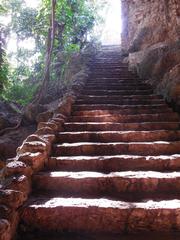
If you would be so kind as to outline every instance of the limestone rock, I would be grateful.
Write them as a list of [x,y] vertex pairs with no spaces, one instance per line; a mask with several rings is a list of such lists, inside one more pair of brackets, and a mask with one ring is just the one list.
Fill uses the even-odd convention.
[[44,127],[39,129],[35,132],[35,134],[40,135],[54,134],[55,132],[52,128],[48,127]]
[[29,179],[29,178],[24,175],[15,175],[17,176],[13,176],[6,179],[3,185],[4,190],[5,189],[9,189],[19,191],[23,193],[25,199],[26,197],[26,200],[28,196],[31,191],[31,183]]
[[9,163],[6,166],[4,172],[5,170],[5,176],[10,176],[18,174],[22,174],[26,176],[30,176],[32,175],[32,171],[31,167],[27,166],[25,163],[18,161],[13,161]]
[[34,153],[28,152],[23,153],[18,155],[18,160],[23,162],[28,165],[31,166],[31,167],[35,172],[40,170],[44,168],[45,164],[45,162],[47,162],[48,157],[46,153],[38,152]]
[[38,114],[37,118],[36,116],[36,121],[37,123],[41,122],[45,122],[49,120],[53,115],[53,112],[51,111],[48,111]]
[[24,196],[24,194],[22,192],[8,189],[4,190],[0,190],[0,204],[9,206],[11,208],[16,209],[21,206],[22,206],[22,205],[26,199]]
[[48,150],[47,147],[46,143],[45,143],[41,141],[33,141],[29,142],[25,141],[17,150],[17,154],[25,153],[26,152],[33,152],[31,153],[40,152],[46,152]]
[[5,219],[0,219],[0,240],[11,240],[11,229],[9,221]]

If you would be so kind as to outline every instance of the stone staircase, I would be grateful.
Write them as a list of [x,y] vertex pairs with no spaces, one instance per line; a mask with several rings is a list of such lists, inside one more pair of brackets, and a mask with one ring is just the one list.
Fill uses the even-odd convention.
[[[64,131],[58,133],[56,143],[53,148],[53,152],[48,164],[46,171],[37,173],[33,178],[33,196],[21,211],[21,229],[32,234],[30,239],[35,239],[37,233],[86,233],[90,236],[97,233],[104,234],[122,234],[144,232],[162,232],[169,233],[170,237],[161,239],[177,239],[171,237],[174,233],[180,231],[180,143],[179,118],[178,114],[172,111],[160,96],[155,95],[150,85],[144,83],[134,74],[128,71],[128,65],[121,63],[119,52],[112,48],[105,48],[91,64],[91,75],[88,82],[73,107],[72,114],[64,124]],[[94,239],[113,239],[105,237],[99,237]],[[25,239],[25,235],[21,234],[21,239]]]

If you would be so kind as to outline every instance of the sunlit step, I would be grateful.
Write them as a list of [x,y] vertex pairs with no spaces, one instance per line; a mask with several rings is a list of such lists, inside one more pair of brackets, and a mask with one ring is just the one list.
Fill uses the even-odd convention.
[[95,90],[97,89],[93,90],[88,90],[84,89],[81,94],[84,95],[146,95],[154,93],[152,89],[146,90]]
[[65,143],[82,142],[99,142],[108,143],[109,141],[114,142],[140,142],[147,141],[145,142],[160,141],[176,141],[180,140],[180,130],[178,131],[167,131],[163,130],[159,131],[110,131],[92,132],[94,131],[87,132],[89,131],[83,132],[78,132],[78,130],[75,131],[77,132],[61,132],[57,134],[57,141],[58,143],[62,143],[67,142]]
[[180,190],[180,172],[173,172],[165,173],[153,171],[134,171],[116,172],[112,172],[107,174],[98,172],[89,172],[85,171],[75,172],[50,171],[48,172],[39,172],[33,176],[33,180],[34,188],[38,189],[42,191],[51,192],[57,192],[61,194],[66,193],[77,194],[80,196],[86,194],[90,197],[101,194],[105,194],[111,197],[116,197],[121,196],[122,193],[148,193],[167,193],[169,194]]
[[156,141],[154,142],[128,142],[130,143],[122,142],[105,143],[93,142],[85,142],[71,143],[55,144],[53,149],[54,151],[54,155],[57,156],[61,155],[62,156],[69,156],[88,155],[93,156],[100,155],[104,156],[105,155],[129,154],[140,155],[148,156],[149,155],[156,155],[154,156],[163,155],[180,154],[180,141],[172,141],[174,142],[166,141]]
[[179,122],[180,119],[178,114],[174,113],[169,114],[165,113],[156,113],[150,114],[152,113],[148,114],[135,114],[131,115],[123,114],[119,114],[115,115],[115,114],[112,115],[110,114],[98,116],[75,116],[69,117],[70,118],[66,120],[69,122],[104,122],[123,123],[133,123],[152,122]]
[[73,122],[67,123],[69,122],[64,123],[64,129],[67,131],[144,131],[163,130],[179,130],[180,128],[180,123],[178,122],[165,122],[161,121],[163,122],[151,122],[131,123],[123,123],[103,122]]
[[116,233],[126,233],[142,231],[150,232],[154,231],[158,232],[167,231],[180,231],[180,223],[178,219],[180,218],[180,200],[158,201],[149,201],[136,203],[134,202],[128,202],[116,201],[105,199],[61,198],[45,198],[41,197],[28,203],[21,211],[21,216],[24,227],[30,229],[33,233],[35,230],[58,232],[80,232],[93,233],[97,232]]
[[124,171],[159,171],[163,172],[170,171],[180,171],[180,155],[177,154],[168,156],[166,155],[152,156],[129,155],[95,156],[65,156],[53,157],[49,158],[48,164],[48,168],[57,171],[57,170],[66,171],[95,171],[104,172],[109,173],[107,172]]

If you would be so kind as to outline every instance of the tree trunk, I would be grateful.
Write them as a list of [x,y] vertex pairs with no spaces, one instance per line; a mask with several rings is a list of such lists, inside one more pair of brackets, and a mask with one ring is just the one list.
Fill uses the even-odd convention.
[[42,85],[34,101],[33,100],[33,104],[40,103],[43,98],[43,97],[47,90],[48,85],[50,78],[50,66],[53,52],[55,36],[55,25],[56,27],[55,20],[55,19],[56,1],[57,0],[51,0],[51,11],[50,22],[50,26],[48,31],[47,46],[45,62],[44,76],[43,77]]

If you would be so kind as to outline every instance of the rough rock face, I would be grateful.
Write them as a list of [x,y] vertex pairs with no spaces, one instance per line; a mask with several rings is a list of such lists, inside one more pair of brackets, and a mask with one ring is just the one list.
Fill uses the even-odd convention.
[[131,1],[127,0],[122,0],[122,6],[124,27],[122,35],[122,43],[125,50],[129,52],[129,58],[130,68],[137,70],[139,75],[144,79],[149,81],[157,92],[163,95],[168,101],[172,101],[178,105],[179,100],[177,96],[180,94],[180,78],[178,72],[180,61],[180,4],[178,0],[158,0],[154,1],[142,0]]

